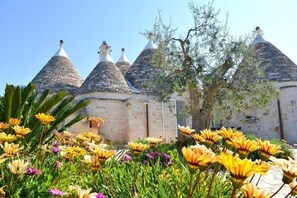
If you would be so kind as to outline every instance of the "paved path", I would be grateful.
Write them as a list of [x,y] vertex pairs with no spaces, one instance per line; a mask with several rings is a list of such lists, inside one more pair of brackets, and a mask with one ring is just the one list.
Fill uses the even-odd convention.
[[[283,183],[282,180],[283,174],[281,169],[276,166],[275,165],[272,169],[267,172],[267,175],[261,177],[260,181],[258,185],[259,188],[262,189],[269,191],[273,193],[276,192]],[[289,185],[285,185],[278,194],[273,197],[277,198],[284,198],[291,190]],[[294,154],[294,157],[297,161],[297,149],[295,149],[293,150]],[[255,176],[256,177],[252,180],[256,183],[258,180],[259,176]]]

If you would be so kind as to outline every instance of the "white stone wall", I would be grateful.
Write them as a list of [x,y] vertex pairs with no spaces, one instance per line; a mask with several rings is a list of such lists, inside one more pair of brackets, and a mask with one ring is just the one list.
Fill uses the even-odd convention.
[[[251,133],[256,135],[265,139],[277,138],[281,138],[283,136],[285,140],[289,143],[297,143],[297,82],[280,82],[275,84],[279,97],[271,102],[271,103],[264,108],[249,107],[241,112],[236,112],[232,111],[231,120],[223,120],[223,125],[227,127],[242,127],[242,131],[245,133]],[[279,101],[280,107],[278,107],[278,99]],[[282,131],[281,128],[281,123],[282,121]]]
[[[89,98],[90,103],[84,111],[90,116],[95,116],[102,117],[105,121],[97,131],[107,139],[115,143],[126,143],[129,141],[134,140],[143,139],[149,136],[152,137],[160,137],[169,140],[177,138],[177,124],[175,98],[182,99],[178,96],[174,96],[168,103],[164,103],[157,101],[154,97],[140,94],[130,94],[108,93],[92,93],[79,96],[75,99],[79,100],[85,98]],[[76,124],[68,130],[75,132],[91,131],[97,133],[95,129],[90,128],[88,121],[85,120]]]

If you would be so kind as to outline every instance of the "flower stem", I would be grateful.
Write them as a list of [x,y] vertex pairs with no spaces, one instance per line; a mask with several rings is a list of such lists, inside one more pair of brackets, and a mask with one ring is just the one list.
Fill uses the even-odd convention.
[[215,175],[216,175],[219,165],[218,167],[218,162],[215,166],[211,179],[208,189],[208,191],[207,198],[209,198],[211,190]]
[[196,180],[193,186],[192,191],[190,194],[191,196],[192,197],[194,193],[194,191],[197,186],[199,182],[201,173],[203,171],[199,171],[199,173],[197,175]]
[[133,176],[132,191],[132,195],[133,197],[135,190],[136,192],[136,185],[135,187],[136,183],[136,159],[134,159],[134,171]]
[[111,195],[111,197],[113,197],[114,198],[115,196],[112,190],[111,189],[111,188],[108,182],[106,177],[105,176],[103,169],[104,168],[100,168],[100,171],[105,183],[106,183],[106,184],[108,188],[108,190]]
[[187,198],[191,198],[191,187],[192,183],[193,175],[194,174],[190,173],[190,179],[188,191],[187,196]]
[[256,187],[258,185],[262,175],[260,175],[256,184]]
[[270,196],[270,198],[275,196],[283,187],[285,184],[284,182],[280,187],[274,194]]
[[297,188],[297,184],[295,187],[291,189],[291,191],[284,197],[286,198],[290,196],[288,195],[291,195],[293,191]]
[[234,187],[231,194],[231,198],[235,198],[236,192],[237,189]]

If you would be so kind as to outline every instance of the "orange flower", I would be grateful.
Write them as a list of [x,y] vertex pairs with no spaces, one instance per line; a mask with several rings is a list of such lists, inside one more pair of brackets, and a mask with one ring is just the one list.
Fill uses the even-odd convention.
[[34,116],[43,124],[46,125],[54,121],[55,121],[55,117],[54,117],[51,115],[43,113],[39,113]]
[[222,127],[218,132],[224,139],[226,147],[228,147],[230,149],[232,146],[232,139],[237,138],[239,138],[244,137],[243,133],[238,131],[233,131],[232,127],[231,129],[230,127],[228,130],[224,127]]
[[265,173],[263,167],[262,169],[263,164],[258,165],[250,160],[246,159],[241,160],[238,156],[234,156],[223,153],[221,153],[218,157],[217,155],[216,161],[224,166],[230,174],[231,176],[231,181],[233,185],[233,187],[237,189],[241,187],[246,179],[252,175],[257,173],[261,174]]
[[240,158],[246,158],[249,154],[249,153],[254,151],[260,148],[260,147],[256,141],[246,139],[246,138],[242,136],[242,137],[232,139],[232,145],[235,147],[239,154]]
[[219,135],[219,134],[208,129],[203,129],[205,130],[201,131],[201,135],[195,134],[193,136],[194,140],[198,143],[202,142],[206,144],[207,147],[211,147],[214,143],[223,138]]
[[137,155],[139,154],[150,147],[148,144],[139,143],[135,142],[128,142],[128,146],[132,152],[133,153]]
[[188,136],[192,134],[194,131],[195,133],[195,129],[192,129],[188,126],[186,127],[178,125],[178,128],[180,131],[184,136]]
[[264,191],[257,188],[254,184],[250,183],[248,183],[244,185],[241,188],[242,193],[243,193],[246,198],[270,198],[270,193]]
[[209,149],[205,148],[207,147],[203,145],[197,145],[186,148],[186,147],[181,148],[183,149],[182,150],[183,155],[188,163],[189,168],[191,172],[193,172],[197,170],[199,168],[200,170],[204,170],[211,165],[215,158],[215,154]]
[[9,124],[2,122],[0,122],[0,131],[2,131],[8,128],[9,128]]
[[260,147],[259,150],[261,159],[264,161],[267,161],[270,157],[275,155],[275,154],[283,152],[281,149],[281,147],[277,145],[270,143],[270,141],[263,141],[260,139],[259,138],[258,143]]
[[101,165],[103,165],[106,161],[106,160],[115,155],[115,151],[113,150],[108,150],[103,148],[97,147],[93,148],[92,147],[91,151],[98,159]]
[[24,126],[15,125],[17,126],[12,127],[12,128],[15,132],[17,135],[17,137],[22,138],[27,134],[31,132],[31,129],[23,127]]
[[10,118],[9,121],[9,125],[12,126],[19,125],[21,122],[21,120],[16,118]]
[[151,146],[156,146],[156,145],[161,143],[165,141],[164,140],[160,138],[148,137],[145,139]]

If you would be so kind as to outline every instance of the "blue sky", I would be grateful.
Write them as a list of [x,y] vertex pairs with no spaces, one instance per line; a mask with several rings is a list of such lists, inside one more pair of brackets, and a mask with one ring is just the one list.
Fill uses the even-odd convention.
[[[18,85],[24,85],[31,81],[34,77],[50,59],[59,48],[58,44],[60,39],[64,40],[65,44],[64,48],[73,63],[84,80],[98,62],[99,58],[97,50],[103,40],[108,41],[112,48],[111,56],[116,62],[120,55],[122,47],[126,48],[126,54],[132,63],[147,44],[147,39],[138,33],[152,27],[159,8],[165,21],[169,21],[170,16],[174,27],[178,27],[178,34],[184,34],[192,24],[191,14],[188,8],[188,0],[128,0],[122,1],[108,0],[53,0],[47,1],[25,0],[0,0],[0,95],[2,95],[6,83]],[[253,30],[255,26],[260,26],[264,33],[264,38],[272,43],[297,64],[297,0],[215,0],[214,7],[221,10],[221,20],[224,20],[227,11],[229,15],[229,21],[230,33],[237,36],[249,33]],[[206,4],[207,0],[195,0],[197,4]]]

